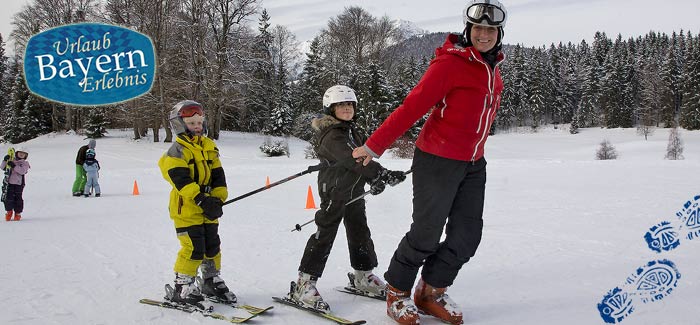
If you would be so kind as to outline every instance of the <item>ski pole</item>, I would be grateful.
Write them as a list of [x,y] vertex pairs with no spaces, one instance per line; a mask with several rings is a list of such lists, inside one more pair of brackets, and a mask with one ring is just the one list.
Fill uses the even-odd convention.
[[321,162],[320,164],[316,165],[309,166],[306,170],[303,171],[290,176],[283,179],[257,189],[234,198],[223,203],[222,206],[242,199],[273,187],[289,181],[303,175],[318,171],[329,166],[328,162]]
[[303,224],[296,224],[294,229],[291,230],[291,232],[297,231],[301,231],[303,227],[309,224],[315,220],[315,218],[308,221]]
[[[354,198],[345,204],[346,206],[356,201],[365,197],[366,195],[371,194],[371,190],[369,190],[358,196],[359,197]],[[407,175],[411,173],[412,171],[410,168],[409,170],[404,172],[404,175]]]

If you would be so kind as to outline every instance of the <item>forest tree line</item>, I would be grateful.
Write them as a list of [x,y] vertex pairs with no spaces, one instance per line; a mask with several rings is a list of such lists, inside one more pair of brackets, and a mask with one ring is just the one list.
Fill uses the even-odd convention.
[[[327,88],[336,84],[345,84],[355,89],[359,100],[356,121],[366,131],[373,132],[419,81],[437,46],[442,46],[446,33],[416,35],[388,17],[374,17],[361,7],[346,7],[339,15],[332,17],[302,53],[295,35],[284,26],[270,24],[273,19],[257,0],[33,0],[13,16],[14,55],[7,57],[4,40],[0,34],[0,100],[0,119],[3,140],[13,143],[25,141],[49,132],[73,130],[91,137],[103,136],[106,128],[132,128],[135,138],[141,138],[151,131],[154,142],[173,141],[167,122],[168,112],[175,103],[184,99],[194,99],[204,104],[210,137],[218,139],[221,130],[263,133],[274,136],[294,136],[307,140],[311,138],[310,118],[322,112],[321,97]],[[506,60],[500,66],[505,86],[501,107],[491,132],[497,133],[519,127],[537,128],[546,124],[570,124],[572,134],[582,127],[681,127],[691,130],[700,129],[700,37],[681,30],[670,35],[654,32],[628,40],[619,36],[613,40],[603,33],[597,32],[591,45],[585,41],[534,48],[517,45],[504,45]],[[24,47],[31,36],[52,27],[79,22],[102,22],[124,26],[150,36],[156,49],[157,71],[152,90],[142,97],[110,107],[72,107],[46,101],[29,93],[22,78],[22,57]],[[421,126],[421,121],[406,134],[410,140],[417,136]],[[161,139],[158,130],[165,128],[165,139]]]

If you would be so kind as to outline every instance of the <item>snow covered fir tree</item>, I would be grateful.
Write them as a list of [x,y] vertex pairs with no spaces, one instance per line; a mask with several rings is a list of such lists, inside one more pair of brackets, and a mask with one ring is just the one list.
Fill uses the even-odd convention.
[[[306,140],[311,140],[310,118],[321,112],[320,97],[324,90],[335,84],[345,84],[355,89],[358,96],[357,124],[371,133],[403,99],[425,71],[435,48],[441,44],[446,34],[417,32],[386,17],[374,17],[361,7],[350,6],[327,21],[326,26],[310,41],[307,53],[301,53],[295,35],[284,26],[272,24],[274,20],[257,0],[235,1],[229,11],[218,11],[216,6],[181,6],[179,0],[154,7],[137,2],[107,1],[105,6],[89,6],[76,10],[67,4],[50,5],[44,0],[33,0],[13,17],[15,54],[10,58],[0,51],[1,93],[4,104],[0,111],[5,141],[22,141],[49,132],[60,131],[89,132],[99,137],[104,127],[133,128],[136,139],[151,132],[153,141],[172,141],[172,135],[163,122],[172,104],[184,98],[195,98],[202,102],[206,110],[210,137],[217,139],[221,130],[256,132],[280,137],[293,136]],[[507,59],[501,66],[505,87],[500,109],[491,132],[496,134],[524,127],[535,131],[543,125],[567,125],[573,135],[581,128],[639,128],[642,135],[654,128],[670,128],[676,120],[679,127],[688,130],[700,130],[700,36],[681,30],[670,35],[656,32],[625,39],[618,35],[612,38],[602,32],[596,32],[592,41],[570,42],[538,47],[526,47],[519,44],[505,45]],[[157,75],[153,88],[146,96],[118,105],[119,114],[101,114],[90,108],[67,107],[30,96],[16,81],[21,79],[21,54],[28,39],[35,32],[78,21],[100,21],[130,26],[151,37],[156,45]],[[20,135],[13,127],[28,122],[37,127]],[[420,131],[422,120],[408,132],[408,140],[413,142]],[[156,130],[166,127],[165,140]]]

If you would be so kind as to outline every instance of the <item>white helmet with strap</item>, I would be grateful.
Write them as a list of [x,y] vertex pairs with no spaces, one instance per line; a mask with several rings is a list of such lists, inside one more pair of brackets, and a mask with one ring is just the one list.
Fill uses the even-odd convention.
[[324,112],[328,115],[333,115],[331,108],[333,104],[344,102],[353,102],[353,107],[357,107],[357,100],[355,92],[352,88],[342,85],[336,85],[327,89],[323,97],[323,102]]

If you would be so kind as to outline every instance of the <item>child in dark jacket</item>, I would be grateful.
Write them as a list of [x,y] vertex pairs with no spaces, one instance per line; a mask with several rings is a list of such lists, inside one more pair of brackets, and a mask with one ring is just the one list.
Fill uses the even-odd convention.
[[355,126],[353,119],[357,100],[353,89],[345,86],[337,85],[328,89],[324,95],[323,102],[325,116],[312,120],[312,125],[317,131],[315,148],[321,162],[328,162],[330,167],[320,170],[318,176],[318,184],[321,200],[320,209],[314,216],[318,231],[309,238],[299,268],[299,276],[297,282],[293,282],[288,298],[301,305],[325,312],[331,311],[329,305],[324,301],[316,288],[316,282],[323,272],[341,222],[345,225],[350,255],[350,264],[355,271],[347,274],[350,280],[349,286],[369,296],[385,297],[385,283],[372,272],[378,263],[365,212],[365,199],[360,199],[346,205],[349,201],[363,194],[366,182],[371,185],[371,193],[376,195],[382,192],[386,184],[395,185],[406,179],[402,171],[389,171],[374,161],[366,166],[352,159],[352,149],[363,144],[366,139]]
[[0,165],[0,169],[4,169],[8,166],[10,167],[8,181],[6,191],[4,198],[4,204],[6,212],[5,218],[8,222],[13,219],[13,212],[14,214],[14,220],[19,221],[24,208],[23,191],[25,184],[25,175],[30,168],[30,163],[26,160],[28,157],[28,151],[21,149],[15,152],[15,158],[13,159],[8,155],[6,155]]

